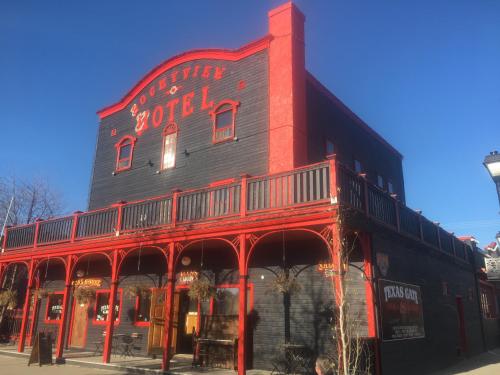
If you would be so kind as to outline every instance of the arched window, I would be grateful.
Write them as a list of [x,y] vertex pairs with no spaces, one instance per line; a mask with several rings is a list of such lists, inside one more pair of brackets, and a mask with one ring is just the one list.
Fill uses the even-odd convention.
[[237,109],[240,103],[235,101],[229,100],[225,100],[220,102],[211,113],[213,124],[213,143],[234,139],[235,135],[235,121]]
[[175,167],[176,150],[177,136],[178,129],[176,123],[172,123],[167,125],[163,131],[163,145],[161,165],[161,169],[166,169]]
[[115,171],[117,172],[126,170],[131,168],[132,161],[133,155],[133,150],[137,139],[133,136],[127,135],[122,138],[119,142],[115,144],[117,154],[116,157],[116,162]]

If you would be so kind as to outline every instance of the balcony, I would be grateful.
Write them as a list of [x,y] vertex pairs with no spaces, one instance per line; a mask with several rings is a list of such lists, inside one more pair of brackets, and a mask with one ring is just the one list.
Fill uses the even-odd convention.
[[335,204],[339,203],[356,211],[389,229],[433,247],[457,259],[468,262],[467,245],[434,223],[402,204],[394,197],[333,160],[278,174],[255,177],[244,176],[237,180],[210,187],[188,191],[176,191],[171,194],[135,202],[117,204],[101,209],[43,221],[28,225],[7,228],[3,243],[4,254],[27,248],[41,250],[55,244],[80,242],[96,238],[114,237],[140,231],[144,233],[157,229],[174,230],[178,227],[182,227],[219,222],[227,223],[231,219],[244,223],[247,219],[258,219],[270,214],[276,214],[305,209],[315,208],[325,211]]

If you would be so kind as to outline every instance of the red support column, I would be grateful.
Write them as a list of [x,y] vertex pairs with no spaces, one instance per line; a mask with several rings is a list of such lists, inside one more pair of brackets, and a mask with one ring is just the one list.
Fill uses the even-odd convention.
[[238,330],[239,328],[238,341],[238,375],[246,375],[246,340],[247,318],[247,285],[248,277],[246,264],[247,250],[246,234],[239,234],[239,273],[240,277],[239,286],[239,323]]
[[364,271],[366,279],[365,282],[366,307],[367,311],[368,329],[368,336],[374,339],[375,368],[375,372],[377,375],[381,373],[380,351],[379,348],[377,323],[376,306],[376,300],[373,270],[373,261],[371,243],[370,237],[368,233],[360,233],[360,242],[364,257]]
[[67,321],[69,314],[69,301],[71,284],[72,256],[68,256],[66,264],[65,287],[63,298],[62,314],[61,319],[59,323],[59,331],[56,347],[56,363],[62,363],[63,351],[66,332]]
[[174,290],[175,280],[175,271],[174,267],[175,253],[175,243],[171,242],[169,245],[168,255],[167,274],[167,288],[166,292],[165,313],[164,340],[163,339],[164,347],[162,362],[162,370],[169,370],[169,363],[171,352],[171,347],[170,343],[172,334],[173,308],[172,309],[173,301]]
[[115,314],[116,295],[117,291],[118,277],[118,250],[115,249],[113,253],[111,285],[109,300],[109,305],[106,328],[106,333],[103,354],[103,362],[108,363],[110,362],[112,347],[112,340],[114,328]]
[[24,352],[26,335],[26,330],[30,306],[31,292],[33,279],[33,275],[35,260],[31,259],[28,275],[28,283],[26,291],[25,304],[24,302],[22,321],[20,330],[18,348],[18,352]]

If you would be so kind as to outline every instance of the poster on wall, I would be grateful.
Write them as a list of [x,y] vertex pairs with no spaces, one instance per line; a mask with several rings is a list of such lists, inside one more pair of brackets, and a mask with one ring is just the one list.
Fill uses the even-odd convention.
[[421,338],[425,337],[423,312],[421,295],[419,286],[381,279],[379,279],[379,296],[381,316],[382,334],[382,339],[385,341]]
[[485,258],[484,260],[486,269],[487,277],[488,279],[493,280],[499,280],[500,278],[500,258]]

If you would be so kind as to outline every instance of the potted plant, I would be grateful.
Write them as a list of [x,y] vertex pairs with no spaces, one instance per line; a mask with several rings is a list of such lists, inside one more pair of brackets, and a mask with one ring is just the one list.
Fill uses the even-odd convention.
[[79,287],[75,289],[74,293],[74,297],[78,304],[82,304],[89,303],[95,300],[96,294],[96,289],[92,287]]
[[137,297],[142,297],[140,298],[146,299],[150,297],[151,295],[151,289],[149,286],[141,285],[131,285],[126,288],[126,293],[129,297],[133,299]]
[[17,291],[7,290],[5,290],[0,292],[0,306],[1,306],[9,310],[15,309],[17,306]]
[[190,288],[188,294],[190,298],[194,299],[198,299],[201,301],[206,301],[208,300],[216,295],[216,288],[206,279],[196,279],[190,284]]
[[269,287],[275,292],[284,294],[286,293],[291,294],[301,291],[301,285],[296,281],[295,277],[290,277],[290,275],[284,272],[279,272],[271,282]]

